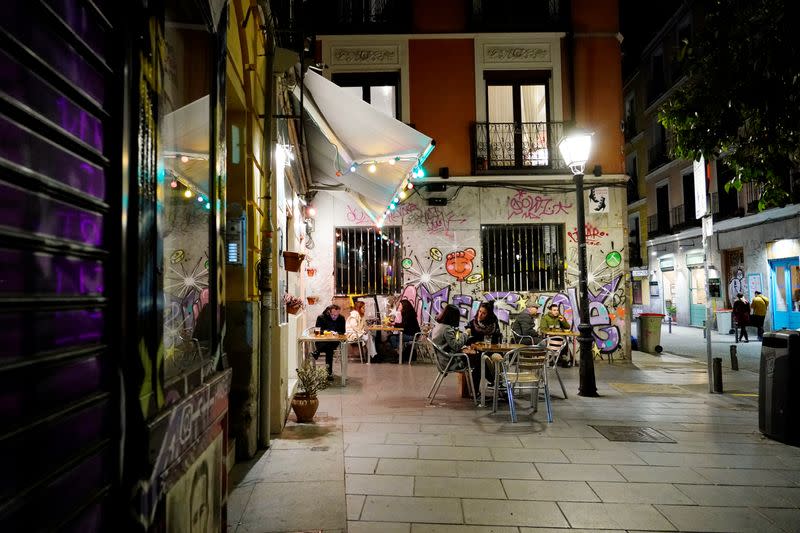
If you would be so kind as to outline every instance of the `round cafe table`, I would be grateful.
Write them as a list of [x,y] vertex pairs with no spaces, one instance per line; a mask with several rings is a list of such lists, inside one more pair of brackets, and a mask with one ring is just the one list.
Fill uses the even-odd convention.
[[[505,343],[491,343],[479,342],[474,343],[470,346],[471,350],[476,356],[475,363],[480,364],[481,374],[480,384],[481,396],[479,407],[485,407],[485,384],[486,382],[485,367],[482,360],[482,355],[486,353],[498,353],[504,356],[509,352],[517,349],[527,347],[523,344]],[[471,352],[465,351],[469,356]],[[473,364],[472,357],[470,363]]]

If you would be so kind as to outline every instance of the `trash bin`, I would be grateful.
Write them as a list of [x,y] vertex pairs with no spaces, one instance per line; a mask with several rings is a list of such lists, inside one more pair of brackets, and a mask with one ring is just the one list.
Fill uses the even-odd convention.
[[765,333],[763,337],[759,377],[759,429],[766,436],[778,441],[794,445],[800,445],[800,424],[796,423],[800,415],[800,389],[797,385],[800,375],[800,332],[791,329]]
[[717,329],[720,334],[730,334],[732,330],[732,309],[718,309],[716,314],[717,320]]
[[660,341],[662,321],[665,315],[656,313],[643,313],[638,316],[639,323],[638,328],[639,346],[641,351],[652,353],[661,353]]

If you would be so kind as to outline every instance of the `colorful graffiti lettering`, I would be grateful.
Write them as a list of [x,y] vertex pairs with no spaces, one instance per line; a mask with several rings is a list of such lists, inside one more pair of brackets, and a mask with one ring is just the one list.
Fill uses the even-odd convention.
[[515,216],[520,216],[525,219],[539,220],[546,216],[552,216],[560,214],[567,214],[569,209],[572,208],[572,204],[566,204],[548,197],[538,195],[534,195],[520,189],[515,195],[509,198],[508,203],[508,220]]
[[467,248],[466,250],[449,253],[446,257],[446,262],[445,264],[447,272],[458,281],[463,281],[472,273],[473,267],[473,260],[476,255],[476,251],[472,248]]
[[[625,316],[625,294],[621,274],[595,291],[588,289],[589,307],[589,322],[593,328],[594,344],[599,353],[610,353],[620,349],[621,339],[620,328]],[[482,300],[467,294],[452,293],[449,286],[432,292],[425,283],[407,285],[402,292],[402,296],[414,303],[420,323],[431,323],[446,304],[451,303],[459,308],[464,323],[473,318]],[[569,287],[563,292],[552,294],[539,294],[537,298],[543,310],[552,305],[558,305],[562,314],[576,332],[579,320],[577,288]],[[519,312],[525,301],[525,297],[518,292],[511,291],[487,292],[482,294],[484,301],[495,301],[494,311],[500,323],[506,325],[511,323],[511,315]]]
[[[589,223],[585,223],[585,232],[586,244],[595,246],[600,245],[600,238],[610,235]],[[578,232],[577,228],[573,228],[573,230],[566,233],[572,242],[577,243]]]

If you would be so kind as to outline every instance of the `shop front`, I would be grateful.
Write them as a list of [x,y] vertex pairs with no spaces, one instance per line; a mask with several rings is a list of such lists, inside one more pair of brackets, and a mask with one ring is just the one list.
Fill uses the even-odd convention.
[[800,241],[796,239],[783,239],[766,245],[770,268],[772,301],[770,305],[772,311],[773,329],[800,329]]

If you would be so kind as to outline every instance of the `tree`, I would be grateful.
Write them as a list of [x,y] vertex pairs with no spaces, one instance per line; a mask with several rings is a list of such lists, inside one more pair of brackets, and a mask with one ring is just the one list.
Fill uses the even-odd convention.
[[744,182],[761,182],[765,186],[758,208],[783,205],[791,200],[786,187],[790,173],[800,162],[800,31],[795,0],[714,0],[703,3],[707,7],[705,24],[692,39],[683,43],[682,59],[688,78],[659,111],[659,120],[673,135],[673,154],[681,158],[699,160],[701,153],[708,159],[720,159],[734,170],[734,178],[724,187],[739,190]]

